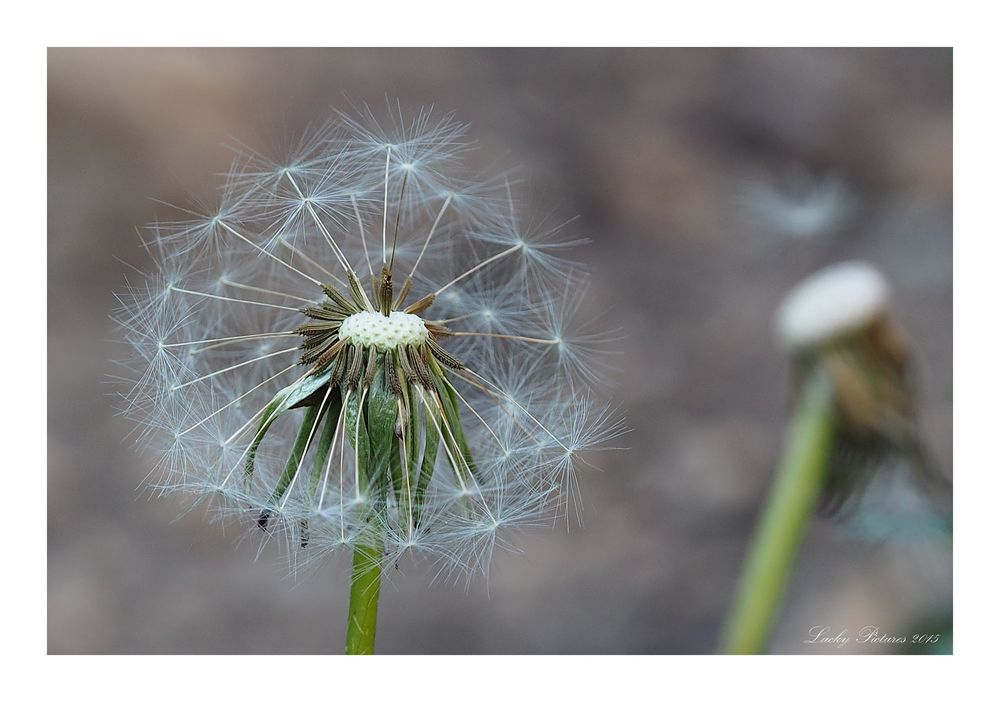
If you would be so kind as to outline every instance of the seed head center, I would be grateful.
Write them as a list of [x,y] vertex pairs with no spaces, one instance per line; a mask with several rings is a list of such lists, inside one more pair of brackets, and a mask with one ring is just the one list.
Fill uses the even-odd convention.
[[429,333],[422,319],[416,315],[393,310],[388,316],[375,312],[362,311],[348,317],[342,322],[338,336],[356,346],[375,347],[382,351],[423,343],[428,339]]

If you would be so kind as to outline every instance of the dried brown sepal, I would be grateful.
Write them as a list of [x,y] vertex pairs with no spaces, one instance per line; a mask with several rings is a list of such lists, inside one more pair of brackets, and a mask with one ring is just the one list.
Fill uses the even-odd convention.
[[334,321],[343,321],[349,314],[336,309],[331,305],[324,305],[320,307],[309,307],[299,310],[306,316],[317,320]]
[[[332,336],[327,338],[321,339],[316,343],[310,346],[302,344],[303,353],[300,359],[299,363],[303,365],[307,365],[316,363],[322,360],[323,365],[329,362],[340,350],[332,348],[338,343],[336,336]],[[317,371],[321,369],[322,365],[314,369]],[[331,353],[328,357],[325,354]]]
[[300,344],[300,348],[306,351],[322,347],[326,347],[330,343],[338,341],[338,334],[334,331],[333,333],[317,334],[309,336],[306,336],[305,340]]
[[396,352],[392,351],[385,354],[384,365],[385,381],[386,385],[396,397],[402,397],[402,385],[399,377],[396,358]]
[[452,331],[443,325],[430,322],[425,322],[425,326],[430,333],[435,337],[442,336],[452,336]]
[[367,387],[371,385],[376,368],[377,355],[377,351],[375,347],[369,347],[365,372],[364,377],[364,386]]
[[392,275],[391,271],[387,266],[383,266],[380,276],[377,295],[379,310],[387,317],[392,310],[392,296],[393,292]]
[[412,277],[408,276],[404,282],[396,299],[393,305],[393,309],[400,309],[405,300],[412,288]]
[[348,369],[345,377],[345,381],[349,389],[356,389],[361,378],[363,369],[364,353],[364,348],[352,345],[348,346],[350,355]]
[[432,339],[428,339],[427,345],[434,357],[440,362],[456,370],[462,370],[466,367],[459,359],[447,351]]
[[356,305],[361,309],[367,309],[369,304],[361,286],[361,282],[353,272],[349,274],[348,279],[351,296]]
[[346,340],[340,339],[329,348],[313,359],[312,352],[303,355],[301,362],[302,364],[315,363],[314,367],[310,372],[314,374],[322,371],[328,363],[342,351],[346,344]]
[[348,354],[345,352],[337,354],[334,367],[331,377],[331,382],[334,386],[339,385],[347,369],[348,361]]
[[295,333],[305,336],[324,335],[339,329],[339,324],[332,324],[328,322],[305,323],[296,328]]
[[418,379],[417,373],[410,362],[408,354],[409,348],[398,350],[397,354],[402,373],[408,382],[416,382]]
[[[433,383],[428,365],[421,352],[415,347],[411,346],[406,348],[407,359],[415,372],[418,379],[421,384],[428,388],[433,388]],[[426,345],[422,348],[426,349]]]
[[420,299],[408,307],[404,309],[404,312],[411,314],[420,314],[433,304],[436,298],[435,294],[430,294]]
[[338,307],[349,315],[359,312],[363,307],[357,305],[340,292],[330,285],[324,284],[322,288],[324,292]]

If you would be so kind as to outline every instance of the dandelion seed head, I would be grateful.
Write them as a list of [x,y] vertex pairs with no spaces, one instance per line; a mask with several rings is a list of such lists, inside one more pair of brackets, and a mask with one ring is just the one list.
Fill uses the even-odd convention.
[[407,117],[397,105],[381,121],[366,107],[353,114],[339,113],[273,157],[240,143],[216,205],[172,207],[180,216],[144,229],[141,242],[152,257],[152,272],[130,273],[114,314],[132,356],[120,362],[127,383],[120,391],[122,413],[136,422],[132,440],[152,458],[148,485],[157,492],[185,493],[210,504],[215,518],[245,520],[251,533],[286,544],[293,568],[359,543],[380,545],[387,564],[409,553],[437,563],[439,576],[460,579],[488,572],[494,547],[515,548],[510,536],[520,527],[543,525],[579,506],[576,472],[590,451],[607,445],[622,432],[619,415],[595,400],[587,388],[602,381],[607,365],[604,347],[614,334],[589,312],[584,268],[566,257],[580,240],[564,236],[563,227],[528,221],[520,213],[509,176],[477,177],[461,163],[470,145],[467,126],[430,108]]

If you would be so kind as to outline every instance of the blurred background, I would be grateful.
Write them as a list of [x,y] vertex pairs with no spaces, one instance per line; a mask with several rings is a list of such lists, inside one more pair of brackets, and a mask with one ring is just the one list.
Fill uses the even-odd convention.
[[[771,315],[786,289],[813,270],[841,259],[864,258],[881,267],[894,284],[894,312],[918,348],[921,423],[944,472],[950,475],[952,442],[952,72],[951,50],[92,50],[49,50],[48,248],[48,636],[50,653],[322,653],[342,651],[349,564],[335,561],[309,576],[291,577],[278,550],[237,543],[242,527],[211,525],[198,510],[178,520],[183,502],[150,498],[138,487],[152,464],[124,438],[130,426],[115,414],[110,359],[122,355],[109,315],[127,263],[148,266],[134,229],[170,211],[149,198],[178,203],[211,199],[232,154],[221,145],[230,137],[273,153],[335,108],[368,101],[378,114],[387,96],[414,110],[431,104],[472,124],[472,164],[492,172],[514,166],[532,187],[531,213],[571,222],[567,233],[594,240],[576,253],[593,267],[592,295],[622,329],[620,371],[606,395],[621,405],[632,431],[620,441],[629,450],[596,454],[584,479],[585,528],[530,532],[518,541],[522,553],[498,553],[490,580],[465,588],[429,584],[430,574],[406,565],[383,591],[377,646],[382,653],[708,653],[714,650],[758,510],[781,446],[789,392],[787,360],[772,342]],[[928,515],[902,482],[878,492],[859,520],[817,522],[809,531],[770,650],[780,653],[899,653],[891,644],[810,645],[805,642],[814,626],[852,634],[866,625],[903,636],[950,631],[952,584],[950,536],[919,528]]]

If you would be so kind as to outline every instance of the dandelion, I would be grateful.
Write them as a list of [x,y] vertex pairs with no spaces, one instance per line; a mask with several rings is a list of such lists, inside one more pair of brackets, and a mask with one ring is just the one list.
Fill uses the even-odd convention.
[[368,110],[358,117],[339,114],[300,141],[287,157],[276,161],[239,144],[217,207],[153,226],[141,234],[155,270],[129,275],[116,316],[133,355],[126,365],[131,383],[121,392],[124,413],[137,422],[135,441],[156,455],[150,483],[163,492],[186,492],[213,505],[218,515],[244,517],[259,534],[283,536],[293,565],[342,550],[354,551],[347,652],[372,653],[382,571],[407,553],[429,557],[444,575],[459,578],[488,573],[493,548],[512,545],[508,531],[578,514],[577,472],[586,453],[621,434],[621,420],[588,389],[603,376],[606,330],[585,326],[579,335],[570,326],[581,314],[585,270],[563,257],[568,247],[557,232],[523,228],[508,179],[477,180],[462,164],[467,126],[425,110],[407,121],[398,110],[381,125]]
[[806,280],[787,297],[775,317],[779,341],[792,353],[794,392],[797,396],[814,375],[824,377],[832,388],[836,421],[833,452],[820,507],[827,514],[842,513],[853,506],[876,471],[892,463],[905,464],[928,488],[941,482],[922,440],[916,414],[916,386],[909,340],[889,314],[890,287],[880,272],[865,262],[848,262],[829,267]]
[[751,545],[739,591],[725,631],[724,650],[731,653],[760,653],[766,644],[807,524],[817,509],[827,514],[841,514],[857,505],[877,470],[903,462],[929,486],[940,484],[921,439],[916,418],[915,392],[909,344],[889,313],[889,284],[879,271],[865,262],[848,262],[829,267],[804,280],[790,292],[776,312],[776,329],[779,343],[793,355],[794,409],[787,433],[785,451]]

